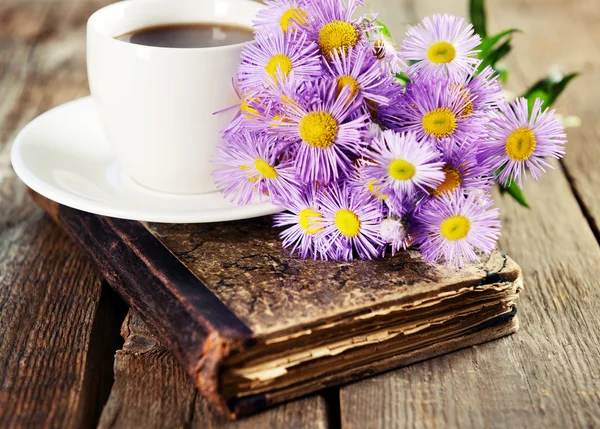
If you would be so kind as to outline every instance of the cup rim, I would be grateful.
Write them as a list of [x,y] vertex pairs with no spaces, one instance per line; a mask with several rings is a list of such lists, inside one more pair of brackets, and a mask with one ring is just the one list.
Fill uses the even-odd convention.
[[[120,36],[137,30],[136,29],[114,36],[107,35],[96,27],[97,23],[108,10],[128,7],[132,4],[142,4],[146,5],[157,4],[167,4],[171,7],[176,7],[177,3],[193,6],[206,7],[206,3],[202,3],[197,0],[125,0],[105,6],[95,11],[89,18],[87,22],[87,33],[92,32],[97,35],[113,42],[125,48],[138,49],[142,48],[155,51],[170,52],[186,52],[195,53],[199,52],[235,50],[251,42],[244,42],[233,44],[220,46],[192,48],[164,47],[133,44],[116,38]],[[256,18],[256,13],[266,8],[266,5],[253,0],[210,0],[213,2],[244,3],[255,7],[255,12],[252,21]],[[165,20],[164,25],[175,24],[191,24],[196,23],[199,21],[187,20]],[[245,27],[254,32],[255,28],[254,24],[251,25],[243,24],[238,25]]]

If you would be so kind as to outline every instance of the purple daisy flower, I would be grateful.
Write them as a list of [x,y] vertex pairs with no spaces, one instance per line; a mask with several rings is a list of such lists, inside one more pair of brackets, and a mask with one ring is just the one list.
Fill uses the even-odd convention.
[[431,200],[419,210],[419,219],[420,231],[415,240],[426,261],[434,263],[443,259],[448,266],[454,265],[457,269],[464,267],[465,262],[479,260],[475,248],[489,254],[494,249],[499,236],[501,226],[498,209],[492,208],[493,202],[486,196],[482,196],[473,192],[465,196],[463,191],[460,189],[452,195],[445,195],[440,198]]
[[444,179],[444,173],[442,169],[444,163],[440,161],[440,153],[428,144],[418,140],[415,134],[410,132],[402,134],[389,130],[383,132],[381,139],[375,140],[369,152],[365,155],[370,161],[364,167],[366,176],[374,178],[381,184],[383,195],[393,193],[401,199],[412,197],[418,189],[426,191],[430,188],[436,188]]
[[464,116],[471,99],[460,86],[447,80],[431,80],[427,82],[410,83],[407,87],[407,93],[403,104],[400,108],[403,116],[405,129],[414,131],[419,139],[431,139],[438,140],[449,137],[458,141],[466,139],[471,135],[479,135],[482,128],[481,123],[475,115]]
[[354,12],[363,4],[363,0],[322,0],[313,4],[309,10],[309,14],[312,19],[309,23],[307,30],[311,39],[317,41],[322,54],[329,59],[334,52],[340,50],[347,51],[362,43],[366,43],[365,36],[365,32],[372,28],[368,23],[363,23],[361,18],[353,19]]
[[278,151],[276,150],[275,137],[246,133],[236,135],[230,140],[228,145],[219,146],[217,156],[212,161],[220,167],[213,172],[213,177],[216,185],[230,200],[242,205],[250,203],[254,196],[268,195],[272,202],[276,204],[284,204],[297,199],[300,193],[295,175],[295,169],[290,160],[281,161]]
[[253,102],[248,106],[254,109],[256,113],[245,111],[243,117],[250,120],[243,121],[243,127],[248,130],[253,132],[271,134],[275,133],[281,122],[288,122],[284,105],[291,103],[298,103],[294,100],[302,99],[305,85],[301,82],[295,79],[287,79],[276,86],[264,89],[249,98]]
[[445,175],[444,180],[436,187],[431,190],[432,195],[439,197],[444,194],[453,194],[456,190],[460,188],[466,191],[478,190],[488,192],[492,186],[492,183],[489,166],[481,164],[478,159],[479,146],[477,141],[470,140],[466,140],[462,142],[456,142],[451,139],[443,139],[438,143],[437,148],[441,151],[444,164],[442,170]]
[[319,209],[316,199],[315,187],[310,187],[306,186],[303,193],[297,200],[289,201],[286,205],[286,212],[276,214],[274,218],[274,225],[277,227],[288,227],[280,235],[284,247],[291,248],[292,255],[296,253],[302,258],[325,259],[325,255],[322,251],[322,246],[323,216]]
[[[496,73],[490,66],[478,73],[477,46],[481,40],[461,18],[438,14],[410,30],[399,54],[388,36],[378,29],[374,17],[358,16],[357,10],[364,0],[265,0],[267,8],[258,14],[256,40],[244,48],[236,82],[240,101],[235,118],[223,132],[224,145],[218,148],[214,181],[226,197],[242,205],[263,197],[287,209],[274,217],[284,245],[301,258],[348,260],[358,257],[368,259],[383,256],[390,247],[392,254],[416,244],[428,262],[442,261],[457,268],[493,249],[499,236],[500,220],[489,194],[494,179],[505,184],[527,178],[527,169],[535,179],[550,166],[545,158],[561,158],[567,138],[559,121],[537,99],[530,114],[524,98],[507,105]],[[406,69],[412,82],[400,84],[393,75]],[[403,59],[412,63],[407,69]]]
[[461,117],[465,118],[471,115],[485,115],[498,109],[500,105],[505,103],[505,97],[501,86],[498,81],[498,75],[492,67],[488,66],[479,73],[470,75],[461,82],[456,82],[463,95],[467,101],[461,113]]
[[352,170],[352,162],[360,153],[365,144],[362,135],[367,117],[357,112],[359,101],[355,99],[348,104],[349,89],[345,87],[338,98],[336,82],[320,82],[319,84],[309,85],[301,97],[285,103],[284,107],[286,120],[275,123],[278,135],[295,141],[295,164],[300,178],[306,182],[318,182],[326,184],[345,176]]
[[351,98],[355,96],[373,105],[387,104],[390,100],[384,95],[393,82],[391,75],[385,72],[375,58],[365,49],[359,49],[349,48],[347,54],[344,50],[336,51],[332,54],[330,63],[326,64],[327,71],[336,80],[339,93],[345,85],[350,89]]
[[561,159],[565,152],[566,136],[563,125],[554,115],[554,110],[542,109],[542,101],[537,98],[530,113],[528,107],[528,101],[524,98],[519,98],[513,102],[500,106],[500,113],[493,117],[488,127],[489,137],[482,142],[481,158],[489,160],[492,171],[502,170],[498,176],[498,181],[503,184],[509,184],[512,180],[516,180],[521,188],[523,177],[527,178],[526,173],[528,170],[536,181],[546,167],[553,168],[544,158],[550,158]]
[[317,198],[324,218],[323,225],[323,250],[330,259],[341,260],[353,260],[353,249],[362,259],[369,259],[380,256],[384,250],[385,244],[379,234],[380,224],[382,216],[381,204],[364,193],[356,192],[344,184],[335,183],[328,187],[321,189]]
[[407,198],[394,192],[393,189],[386,189],[379,179],[372,176],[370,172],[367,172],[368,168],[373,166],[370,160],[361,159],[357,168],[355,169],[354,174],[347,179],[348,185],[353,188],[355,192],[362,193],[379,202],[384,216],[390,215],[398,217],[402,217],[406,213],[408,208],[415,203],[414,199]]
[[308,1],[304,0],[263,0],[267,7],[259,12],[254,23],[260,33],[270,34],[278,31],[284,33],[293,30],[303,29],[309,20],[309,17],[307,13]]
[[393,83],[391,86],[387,87],[385,92],[383,94],[390,100],[388,103],[379,105],[369,101],[366,105],[371,116],[371,120],[376,124],[385,129],[401,130],[405,123],[404,114],[405,91],[403,86],[398,83]]
[[427,17],[418,25],[408,31],[401,48],[401,57],[406,61],[417,61],[408,68],[407,72],[411,78],[420,80],[432,77],[448,77],[459,79],[472,73],[480,63],[475,49],[481,42],[481,38],[474,33],[472,24],[464,25],[464,19],[456,16],[435,14],[432,19]]
[[[279,99],[273,96],[274,90],[267,90],[263,88],[248,92],[244,95],[240,95],[240,90],[236,88],[236,92],[240,99],[239,104],[231,107],[231,109],[238,109],[232,120],[222,132],[223,140],[235,142],[239,133],[260,133],[272,134],[272,130],[268,129],[271,122],[275,120],[284,120]],[[281,83],[281,87],[287,87],[289,83]],[[278,140],[277,142],[280,147],[283,142]]]
[[[261,95],[251,96],[250,95],[240,99],[239,105],[232,106],[230,109],[238,109],[234,117],[228,125],[222,132],[223,140],[228,141],[233,136],[241,132],[246,129],[251,129],[254,124],[259,124],[259,120],[267,113],[268,105],[260,103],[263,97],[259,96]],[[221,112],[217,112],[214,114],[218,114]]]
[[240,97],[239,115],[244,117],[245,119],[252,120],[265,116],[272,104],[268,102],[268,94],[256,91],[251,91]]
[[371,176],[370,175],[367,170],[371,161],[362,158],[357,160],[357,166],[347,180],[348,185],[352,187],[355,191],[365,193],[378,200],[385,202],[392,196],[383,192],[381,183],[378,179]]
[[312,42],[308,43],[306,33],[290,32],[284,33],[276,32],[269,35],[257,33],[255,37],[255,43],[250,43],[245,46],[241,55],[241,63],[238,70],[238,81],[242,92],[250,92],[258,88],[275,86],[279,83],[289,79],[300,81],[312,80],[321,76],[321,58],[316,43]]

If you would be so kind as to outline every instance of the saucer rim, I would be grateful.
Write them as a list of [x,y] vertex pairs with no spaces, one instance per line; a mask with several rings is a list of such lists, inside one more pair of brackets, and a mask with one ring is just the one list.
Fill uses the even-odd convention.
[[[62,192],[42,179],[25,165],[20,149],[33,128],[47,115],[56,114],[57,111],[70,108],[74,105],[93,102],[92,96],[86,96],[59,105],[41,114],[32,120],[19,131],[12,144],[10,157],[12,166],[16,174],[23,183],[37,193],[59,204],[81,211],[98,215],[134,221],[164,223],[212,223],[243,220],[274,214],[283,211],[282,207],[275,206],[267,201],[244,206],[233,206],[227,209],[224,215],[222,211],[199,211],[179,213],[164,211],[151,213],[129,209],[125,210],[89,201],[84,201],[66,191]],[[197,198],[201,195],[209,196],[220,193],[218,191],[211,193],[203,194],[192,194],[188,196]],[[189,195],[183,194],[176,194],[160,193],[166,196],[174,196],[184,198]]]

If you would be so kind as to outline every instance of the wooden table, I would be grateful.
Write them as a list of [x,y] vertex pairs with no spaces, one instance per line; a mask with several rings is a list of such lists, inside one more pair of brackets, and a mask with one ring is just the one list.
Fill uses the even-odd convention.
[[[600,3],[596,0],[509,0],[488,2],[492,31],[513,27],[524,30],[508,63],[512,71],[511,89],[519,93],[554,64],[584,72],[556,105],[562,113],[580,116],[583,126],[569,130],[568,156],[538,183],[528,183],[525,190],[534,209],[527,210],[496,194],[504,225],[501,247],[523,266],[526,288],[519,307],[522,328],[518,334],[303,399],[239,422],[227,422],[210,411],[172,356],[104,283],[88,257],[28,199],[25,187],[15,176],[9,161],[10,146],[17,132],[34,117],[59,104],[88,94],[85,66],[85,23],[88,16],[108,0],[2,0],[0,7],[0,427],[169,427],[310,427],[327,428],[466,427],[557,428],[600,427],[600,192],[600,83]],[[466,16],[467,0],[371,0],[372,6],[399,36],[409,25],[434,12],[448,12]]]

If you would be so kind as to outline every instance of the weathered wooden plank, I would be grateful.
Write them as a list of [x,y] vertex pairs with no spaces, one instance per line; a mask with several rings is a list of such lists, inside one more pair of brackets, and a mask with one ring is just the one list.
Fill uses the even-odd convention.
[[114,366],[115,380],[108,401],[103,410],[98,428],[173,427],[188,427],[192,417],[196,393],[191,379],[180,366],[172,355],[164,349],[158,340],[135,313],[130,312],[121,326],[121,334],[125,341],[122,349],[116,352]]
[[110,362],[116,347],[112,319],[119,316],[111,302],[101,299],[101,280],[89,258],[47,217],[33,206],[20,191],[21,184],[12,177],[0,183],[1,207],[11,204],[9,216],[1,218],[0,225],[0,427],[87,427],[98,418],[96,403],[105,395],[103,383],[110,382]]
[[[572,193],[568,182],[559,169],[545,176],[538,184],[527,183],[526,192],[534,209],[529,211],[496,195],[504,224],[503,235],[500,244],[523,268],[525,288],[519,308],[522,329],[514,336],[429,361],[343,388],[340,393],[342,426],[350,428],[413,427],[594,427],[600,424],[600,330],[597,317],[600,298],[597,276],[600,254],[598,245]],[[546,61],[559,62],[556,56],[541,61],[546,52],[569,51],[569,56],[587,64],[587,69],[597,70],[599,63],[595,57],[582,57],[586,51],[568,47],[566,24],[577,26],[580,21],[576,17],[593,9],[589,2],[550,2],[555,11],[550,15],[545,8],[549,2],[516,0],[499,3],[488,2],[495,29],[513,27],[530,29],[521,39],[535,37],[526,48],[517,49],[517,68],[513,79],[520,79],[525,72],[529,83],[545,71],[538,68]],[[418,18],[437,11],[459,13],[466,11],[466,1],[438,2],[432,1],[416,2],[405,10]],[[579,93],[578,106],[566,96],[560,106],[570,114],[595,111],[595,97]],[[584,145],[578,138],[593,135],[594,128],[585,127],[570,135],[571,145]],[[384,1],[378,1],[374,8],[385,9]],[[581,178],[592,174],[581,168]],[[568,15],[573,5],[577,15]],[[554,32],[553,36],[544,43],[543,38]],[[521,80],[515,89],[525,88]]]
[[571,183],[578,196],[586,212],[598,239],[600,239],[600,171],[597,167],[597,161],[600,157],[600,128],[597,124],[600,116],[600,87],[598,83],[600,76],[600,63],[598,59],[600,52],[600,34],[596,28],[600,19],[600,6],[596,0],[578,0],[574,2],[529,0],[511,0],[502,8],[492,8],[497,12],[494,16],[495,20],[526,30],[524,35],[519,37],[511,63],[520,77],[528,84],[532,84],[541,74],[547,72],[550,68],[558,66],[565,72],[580,71],[581,75],[571,83],[568,89],[559,100],[555,108],[562,114],[579,116],[582,127],[568,129],[569,139],[566,156],[563,163]]
[[323,396],[315,396],[284,405],[255,416],[236,422],[230,421],[210,409],[206,402],[196,390],[191,379],[172,356],[135,313],[130,312],[122,326],[122,334],[125,340],[124,348],[118,351],[115,358],[115,382],[99,423],[100,429],[119,428],[148,428],[179,427],[202,428],[239,428],[284,427],[321,428],[327,427],[327,409]]
[[112,354],[118,346],[118,330],[113,328],[123,307],[116,308],[109,289],[102,289],[101,280],[88,257],[46,216],[28,198],[25,186],[16,178],[10,166],[10,144],[19,129],[35,116],[49,108],[87,92],[83,32],[86,18],[96,6],[93,2],[79,3],[20,2],[10,0],[0,5],[0,427],[88,427],[97,421],[99,413],[97,403],[103,401],[111,381]]
[[[519,307],[521,329],[517,334],[497,342],[474,347],[341,389],[341,409],[344,428],[380,427],[592,427],[600,423],[600,329],[597,322],[597,308],[600,301],[596,268],[600,262],[600,251],[574,199],[569,193],[568,183],[560,174],[554,173],[542,179],[537,186],[532,184],[526,188],[536,208],[529,212],[508,201],[499,199],[504,225],[502,245],[522,266],[526,286]],[[554,195],[562,195],[558,201]]]

